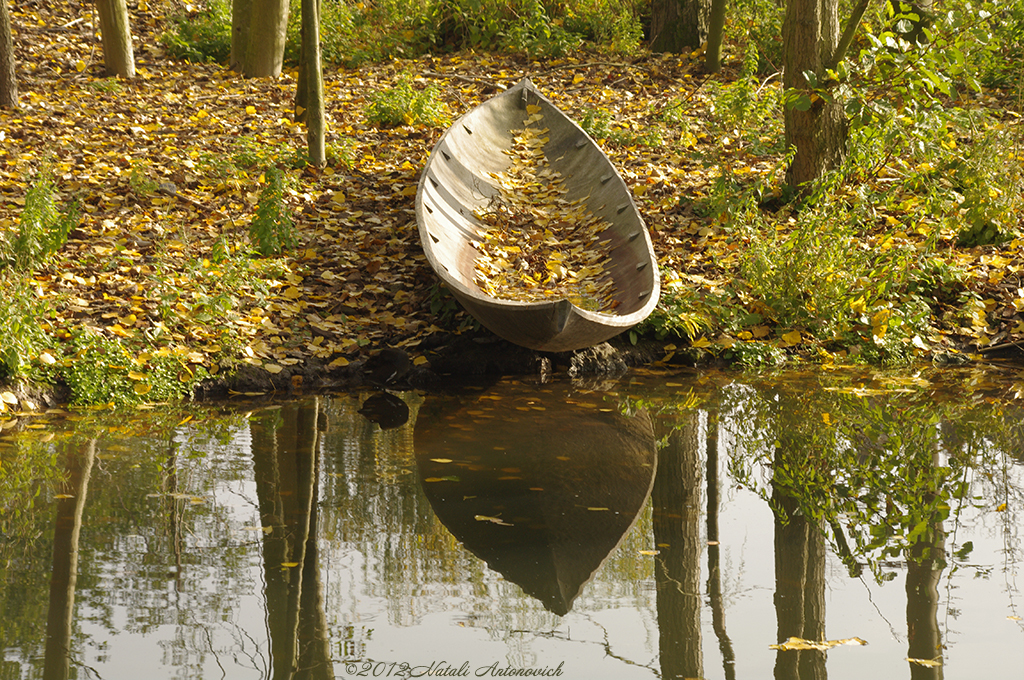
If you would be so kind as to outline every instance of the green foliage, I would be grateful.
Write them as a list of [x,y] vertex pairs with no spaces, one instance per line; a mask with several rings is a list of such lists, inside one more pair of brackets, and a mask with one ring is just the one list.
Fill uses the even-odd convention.
[[160,41],[174,58],[200,63],[205,62],[225,63],[230,59],[231,43],[231,3],[227,0],[206,0],[204,8],[199,11],[173,18],[170,29],[160,36]]
[[[485,50],[507,50],[524,53],[532,57],[552,57],[562,55],[586,42],[596,48],[625,53],[635,53],[643,43],[642,15],[649,10],[646,0],[571,0],[567,2],[545,2],[541,0],[440,0],[377,0],[371,1],[333,0],[320,3],[321,47],[324,63],[354,67],[367,62],[379,62],[396,57],[413,57],[434,51]],[[231,7],[227,0],[208,0],[202,9],[174,19],[170,28],[159,38],[172,57],[198,62],[226,63],[230,56]],[[297,2],[291,4],[285,58],[287,64],[298,64],[300,48],[300,10]]]
[[739,42],[748,45],[748,51],[752,48],[757,56],[757,73],[764,75],[781,72],[783,68],[782,26],[785,12],[785,4],[774,0],[737,0],[727,9],[726,32]]
[[41,266],[66,243],[69,233],[77,223],[79,215],[77,203],[61,206],[57,203],[56,188],[50,167],[44,164],[33,179],[26,195],[24,207],[20,216],[17,231],[12,238],[5,232],[0,232],[0,264],[21,271],[29,271]]
[[713,328],[714,324],[706,304],[695,296],[693,292],[681,286],[677,286],[663,292],[657,308],[636,328],[636,333],[662,340],[675,338],[693,340]]
[[608,47],[611,51],[627,54],[637,52],[644,40],[641,16],[649,10],[649,3],[642,0],[577,0],[564,3],[564,25],[565,30],[594,45]]
[[414,88],[410,77],[400,78],[395,86],[382,92],[371,93],[368,98],[369,102],[365,115],[370,123],[379,128],[390,128],[402,125],[423,125],[439,127],[444,125],[446,120],[444,105],[440,100],[437,88],[431,85],[421,89]]
[[17,275],[12,272],[0,271],[0,298],[4,299],[0,307],[0,379],[25,378],[33,375],[33,360],[51,347],[52,341],[43,326],[53,315],[53,311],[44,300],[37,296],[31,279],[22,275]]
[[757,74],[759,56],[755,45],[751,43],[747,47],[741,69],[734,80],[715,91],[714,115],[711,120],[713,133],[717,139],[726,137],[752,148],[753,153],[763,154],[780,152],[779,144],[782,139],[779,111],[780,103],[778,89],[762,86]]
[[275,166],[269,166],[265,172],[266,184],[261,191],[257,206],[256,213],[249,226],[250,237],[257,251],[264,256],[276,255],[296,245],[297,240],[289,210],[284,200],[285,181],[283,172]]
[[71,403],[83,405],[108,405],[117,407],[176,400],[186,395],[194,384],[209,374],[201,367],[190,368],[186,352],[163,350],[136,353],[122,340],[90,327],[79,327],[71,335],[65,358],[55,369],[58,377],[69,387]]

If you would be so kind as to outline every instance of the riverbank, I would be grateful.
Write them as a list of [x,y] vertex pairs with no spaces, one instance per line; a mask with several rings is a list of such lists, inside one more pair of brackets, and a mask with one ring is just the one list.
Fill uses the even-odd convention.
[[[638,365],[722,363],[757,368],[793,361],[825,364],[953,362],[1017,353],[1024,334],[1024,256],[1018,198],[1003,196],[999,242],[980,244],[956,232],[968,209],[938,199],[939,170],[920,159],[889,157],[861,184],[845,184],[820,215],[786,206],[777,194],[784,169],[776,81],[757,90],[759,116],[743,126],[722,107],[746,90],[741,54],[731,52],[722,75],[709,80],[689,55],[605,56],[583,52],[542,62],[515,55],[449,54],[327,71],[330,163],[323,170],[303,166],[304,129],[292,121],[293,71],[273,80],[245,80],[220,65],[174,62],[163,53],[155,37],[165,17],[144,21],[135,81],[104,78],[95,51],[93,18],[70,16],[63,5],[30,21],[16,12],[21,110],[0,112],[0,234],[12,245],[36,196],[74,220],[65,242],[29,267],[6,267],[1,278],[4,371],[11,384],[54,385],[52,398],[82,404],[137,404],[251,392],[353,388],[364,384],[364,363],[382,348],[398,348],[410,357],[409,380],[430,381],[457,372],[541,373],[592,364],[598,370]],[[433,144],[451,120],[526,75],[599,140],[629,185],[651,233],[662,274],[663,302],[647,324],[617,339],[607,365],[575,355],[539,355],[504,343],[476,327],[436,279],[419,245],[412,205],[420,171]],[[955,103],[977,108],[976,128],[1009,141],[1020,137],[1020,122],[997,96],[988,94]],[[402,91],[429,98],[439,116],[384,125],[373,112],[378,102],[399,102]],[[263,250],[275,236],[286,237],[277,253]],[[28,401],[44,392],[23,387]],[[1009,157],[990,158],[1012,168]]]

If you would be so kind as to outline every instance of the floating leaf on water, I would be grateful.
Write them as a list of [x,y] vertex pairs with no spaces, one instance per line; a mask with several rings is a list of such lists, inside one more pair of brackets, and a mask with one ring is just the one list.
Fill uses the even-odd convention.
[[283,562],[281,565],[282,568],[292,568],[297,567],[299,566],[299,562]]
[[792,651],[811,650],[826,651],[834,647],[845,645],[851,645],[862,646],[868,643],[859,637],[855,637],[838,640],[818,641],[812,641],[797,637],[789,637],[784,643],[769,645],[769,648],[782,651]]
[[513,526],[513,524],[505,522],[498,517],[494,517],[482,515],[475,515],[474,519],[478,521],[486,521],[495,524],[503,526]]
[[940,667],[943,665],[941,659],[942,658],[930,659],[925,659],[911,658],[909,657],[904,660],[913,664],[928,667]]
[[660,554],[660,550],[642,550],[638,551],[640,555],[649,556],[655,556]]
[[442,458],[433,458],[429,460],[433,461],[431,462],[442,463],[450,463],[454,461],[452,459]]

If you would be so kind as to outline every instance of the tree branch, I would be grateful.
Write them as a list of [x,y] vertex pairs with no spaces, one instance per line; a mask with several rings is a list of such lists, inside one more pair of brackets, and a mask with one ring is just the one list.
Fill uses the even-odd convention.
[[852,12],[845,27],[838,44],[833,54],[825,65],[826,70],[834,70],[845,57],[852,43],[858,27],[863,16],[871,0],[859,0]]

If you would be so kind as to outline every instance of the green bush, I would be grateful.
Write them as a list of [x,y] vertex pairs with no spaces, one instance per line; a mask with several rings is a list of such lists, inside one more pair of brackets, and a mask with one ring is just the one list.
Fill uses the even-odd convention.
[[405,125],[422,125],[442,127],[445,123],[444,106],[440,100],[437,88],[433,86],[428,86],[422,89],[415,89],[409,77],[400,77],[395,86],[384,91],[372,93],[368,96],[369,103],[365,113],[367,120],[373,125],[379,128],[389,128]]
[[231,3],[227,0],[207,0],[203,10],[192,14],[173,18],[171,28],[160,36],[160,41],[173,57],[199,63],[206,62],[225,63],[230,59],[231,45]]
[[288,208],[284,201],[285,180],[283,172],[275,166],[269,166],[265,172],[266,184],[262,190],[258,200],[256,212],[249,226],[250,237],[257,251],[264,256],[280,254],[286,249],[294,247],[297,242],[297,238]]
[[59,206],[56,197],[56,189],[50,167],[44,164],[32,181],[25,197],[25,204],[20,216],[16,233],[12,237],[0,231],[0,263],[21,271],[29,271],[41,266],[66,243],[70,231],[77,223],[79,214],[77,203]]
[[44,329],[44,323],[53,316],[53,310],[45,301],[36,295],[31,279],[8,272],[0,272],[0,296],[4,301],[0,308],[0,379],[23,378],[30,373],[33,360],[52,346],[52,340]]

